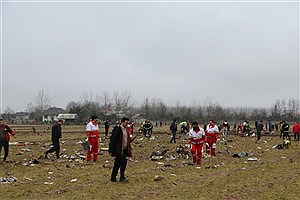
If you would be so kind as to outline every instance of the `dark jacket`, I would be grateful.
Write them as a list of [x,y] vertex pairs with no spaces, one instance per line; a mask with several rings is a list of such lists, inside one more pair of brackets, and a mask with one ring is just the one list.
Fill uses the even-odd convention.
[[257,124],[257,132],[261,132],[262,131],[264,126],[263,123],[262,124],[261,122]]
[[122,129],[119,124],[113,128],[111,137],[110,138],[109,149],[109,153],[111,153],[114,157],[118,155],[122,155],[123,153],[128,157],[132,157],[131,146],[131,141],[129,133],[127,131],[127,137],[128,139],[127,146],[128,147],[123,150],[123,145],[122,147],[123,141],[123,134]]
[[105,129],[108,129],[110,125],[109,121],[105,121],[104,126],[105,124]]
[[282,125],[281,130],[282,128],[282,132],[289,132],[289,129],[290,127],[288,123],[284,122]]
[[61,125],[57,123],[55,123],[52,127],[52,139],[57,140],[62,137],[61,132]]
[[175,133],[177,130],[177,126],[176,122],[173,121],[170,127],[170,130],[173,132],[171,133]]
[[10,140],[9,133],[14,136],[15,134],[13,130],[11,129],[9,129],[11,128],[6,125],[0,127],[2,129],[4,129],[4,133],[5,135],[6,141],[9,141]]

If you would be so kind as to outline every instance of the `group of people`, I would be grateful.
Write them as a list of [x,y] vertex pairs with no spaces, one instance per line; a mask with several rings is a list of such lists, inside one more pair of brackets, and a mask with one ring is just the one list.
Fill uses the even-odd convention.
[[[125,176],[125,172],[127,164],[127,157],[132,157],[131,147],[131,143],[134,139],[133,134],[133,123],[126,117],[124,117],[119,124],[114,127],[111,133],[109,145],[109,152],[110,156],[115,157],[110,182],[116,182],[117,180],[118,171],[120,170],[120,182],[127,182],[128,180]],[[212,156],[216,156],[216,150],[217,140],[220,139],[220,130],[213,120],[209,120],[209,124],[203,128],[195,120],[192,124],[192,128],[188,131],[188,142],[191,146],[191,151],[193,162],[200,165],[202,161],[202,154],[205,144],[205,152]],[[96,162],[98,159],[98,149],[99,133],[98,116],[92,116],[89,123],[86,126],[86,134],[90,147],[86,154],[86,162],[92,161]],[[60,145],[59,141],[62,136],[61,132],[62,130],[61,126],[64,122],[62,120],[58,120],[52,127],[51,138],[53,146],[43,154],[47,158],[49,153],[55,152],[56,158],[59,159],[60,155]],[[4,161],[7,159],[9,147],[9,133],[16,138],[14,131],[4,123],[5,122],[0,118],[0,155],[3,146],[4,148]],[[281,125],[281,132],[280,137],[286,137],[290,138],[288,134],[290,126],[284,120]],[[176,142],[176,136],[177,128],[176,119],[174,119],[170,127],[172,133],[172,137],[169,143]],[[261,139],[261,134],[264,128],[263,120],[262,120],[255,124],[257,133],[257,141]],[[300,125],[297,121],[293,126],[292,130],[294,134],[294,139],[299,141],[300,129]],[[229,123],[225,120],[221,126],[223,140],[226,136],[229,128]],[[109,123],[107,119],[104,124],[105,126],[105,136],[108,136]]]
[[191,144],[191,152],[193,160],[193,163],[200,165],[202,161],[202,154],[203,146],[205,143],[206,149],[206,153],[212,156],[216,156],[216,146],[218,137],[220,133],[219,130],[218,126],[215,124],[213,120],[209,120],[209,124],[206,126],[206,130],[203,129],[205,128],[200,127],[197,121],[192,122],[192,127],[189,132],[188,137],[188,143]]

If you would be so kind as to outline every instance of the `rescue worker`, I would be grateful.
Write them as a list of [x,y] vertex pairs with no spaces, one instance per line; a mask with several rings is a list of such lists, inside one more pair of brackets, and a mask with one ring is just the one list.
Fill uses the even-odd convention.
[[282,134],[283,135],[282,138],[284,139],[286,136],[290,141],[291,139],[289,135],[290,131],[290,129],[289,131],[290,126],[287,122],[283,121],[281,122],[283,122],[281,128],[281,132],[280,139]]
[[242,133],[243,131],[243,127],[242,123],[240,123],[236,126],[239,127],[237,129],[237,133]]
[[148,120],[146,120],[143,124],[143,128],[144,136],[150,138],[152,135],[153,127],[152,123]]
[[300,129],[300,125],[298,121],[293,125],[294,140],[297,141],[299,141]]
[[206,143],[206,153],[211,155],[212,156],[216,156],[216,146],[217,138],[219,134],[219,130],[217,126],[212,119],[210,121],[209,119],[209,124],[207,125],[205,133]]
[[58,120],[58,122],[53,125],[52,128],[51,140],[52,140],[53,147],[46,151],[44,155],[45,155],[45,158],[48,158],[48,153],[56,152],[56,159],[59,159],[60,149],[59,139],[62,137],[61,130],[61,125],[63,124],[63,120]]
[[8,156],[9,150],[9,142],[10,138],[9,135],[10,133],[13,137],[17,137],[15,136],[15,132],[8,126],[4,123],[3,119],[0,119],[0,156],[1,154],[2,146],[4,149],[4,156],[3,161],[7,161],[6,160]]
[[192,124],[192,129],[190,129],[188,143],[191,144],[191,150],[193,161],[193,163],[197,163],[199,165],[201,164],[202,154],[203,145],[205,141],[205,133],[204,129],[199,126],[196,120]]
[[96,162],[98,157],[98,148],[99,132],[99,128],[97,122],[98,117],[96,116],[92,116],[90,121],[86,126],[86,135],[88,139],[90,146],[90,150],[87,151],[86,161],[91,161],[91,160],[93,156],[93,161]]
[[128,122],[127,129],[128,134],[129,133],[131,139],[133,136],[133,128],[134,124],[135,123],[131,122],[129,124]]

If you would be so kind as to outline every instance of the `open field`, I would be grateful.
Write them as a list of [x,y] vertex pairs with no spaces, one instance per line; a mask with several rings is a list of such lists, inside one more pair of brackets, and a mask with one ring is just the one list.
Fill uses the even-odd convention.
[[[49,148],[50,140],[50,131],[47,126],[35,126],[37,133],[32,133],[32,126],[10,126],[17,133],[17,138],[11,138],[11,143],[17,142],[21,143],[28,142],[25,146],[11,145],[8,162],[0,162],[0,177],[17,177],[17,182],[0,184],[0,193],[1,199],[138,199],[266,199],[299,199],[300,185],[300,143],[293,141],[289,149],[278,150],[271,147],[283,141],[277,136],[262,136],[260,143],[255,143],[255,137],[243,137],[235,135],[230,135],[227,142],[219,142],[217,145],[218,157],[204,158],[201,166],[192,165],[192,159],[183,158],[175,149],[179,146],[187,144],[186,136],[182,136],[175,144],[169,144],[168,126],[154,128],[154,139],[149,140],[139,135],[133,143],[133,157],[129,158],[126,173],[129,183],[110,183],[110,177],[113,160],[106,151],[101,151],[98,162],[88,163],[79,158],[85,155],[79,142],[85,139],[85,126],[72,126],[62,125],[62,131],[63,137],[61,147],[62,158],[55,161],[53,155],[49,160],[41,157],[45,150]],[[155,151],[161,151],[168,150],[163,159],[154,161],[150,159],[150,154]],[[104,139],[103,134],[104,130],[101,126],[101,137],[103,141],[98,148],[107,148],[109,139]],[[247,157],[237,158],[231,156],[242,151],[254,154]],[[163,177],[161,181],[154,181],[155,176]],[[259,158],[259,161],[248,161],[248,158]]]

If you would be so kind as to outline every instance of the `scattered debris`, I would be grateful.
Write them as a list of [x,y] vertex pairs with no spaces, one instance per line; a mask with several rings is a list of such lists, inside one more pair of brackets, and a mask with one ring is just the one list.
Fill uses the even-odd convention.
[[12,183],[17,181],[17,178],[16,177],[12,177],[4,178],[0,177],[0,181],[1,185],[3,183]]
[[238,152],[240,153],[233,154],[232,158],[233,157],[238,157],[239,158],[247,156],[251,156],[254,155],[246,152]]
[[72,182],[77,182],[77,179],[73,179],[69,182],[74,183]]
[[25,177],[24,178],[24,179],[30,181],[34,181],[32,179]]
[[154,178],[154,181],[160,181],[164,179],[164,177],[156,175]]
[[280,149],[288,149],[289,147],[290,145],[291,147],[291,141],[287,140],[283,140],[283,142],[272,147],[274,150],[275,148],[279,150]]
[[45,185],[51,185],[55,182],[44,182]]
[[39,164],[40,162],[36,159],[32,160],[31,160],[22,164],[24,166],[34,166],[35,164]]
[[254,157],[246,159],[249,161],[259,161],[261,159]]

